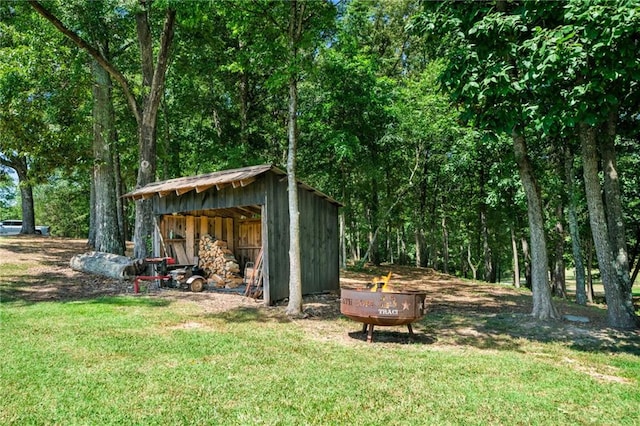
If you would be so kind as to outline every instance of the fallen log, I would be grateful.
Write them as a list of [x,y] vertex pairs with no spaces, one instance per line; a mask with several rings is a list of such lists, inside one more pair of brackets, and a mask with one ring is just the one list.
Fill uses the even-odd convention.
[[109,253],[99,252],[88,252],[73,256],[70,262],[71,268],[76,271],[89,273],[104,276],[121,280],[135,277],[143,272],[145,268],[145,262],[141,259],[134,259]]

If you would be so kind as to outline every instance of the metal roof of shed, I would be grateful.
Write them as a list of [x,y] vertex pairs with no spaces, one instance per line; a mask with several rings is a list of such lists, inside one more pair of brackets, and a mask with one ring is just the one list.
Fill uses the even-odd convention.
[[[234,188],[244,187],[251,184],[261,175],[269,171],[282,176],[286,176],[286,172],[270,164],[220,171],[201,175],[177,178],[150,183],[143,187],[132,191],[122,196],[125,198],[130,198],[134,200],[143,200],[152,198],[155,196],[163,197],[173,193],[179,196],[195,190],[197,194],[212,188],[219,190],[230,185]],[[305,190],[310,191],[336,205],[342,206],[342,204],[325,194],[299,181],[298,185]]]

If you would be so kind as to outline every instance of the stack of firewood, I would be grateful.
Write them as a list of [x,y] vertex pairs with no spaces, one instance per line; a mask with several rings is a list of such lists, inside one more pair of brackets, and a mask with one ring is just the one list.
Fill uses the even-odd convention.
[[240,275],[240,267],[231,250],[229,249],[226,241],[218,240],[207,233],[200,238],[199,245],[199,267],[206,271],[209,283],[217,287],[235,288],[242,284],[243,279]]

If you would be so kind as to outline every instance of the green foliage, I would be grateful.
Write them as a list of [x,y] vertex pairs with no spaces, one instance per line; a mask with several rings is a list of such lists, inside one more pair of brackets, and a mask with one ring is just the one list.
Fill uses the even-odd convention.
[[87,123],[87,91],[82,82],[82,70],[78,65],[77,55],[62,38],[33,16],[31,10],[22,6],[14,8],[11,19],[1,22],[2,43],[0,47],[0,106],[0,151],[5,159],[28,157],[29,176],[36,182],[44,180],[54,167],[73,164],[86,147],[86,138],[78,135]]
[[548,98],[555,96],[557,100],[563,103],[563,111],[556,107],[555,118],[570,128],[579,122],[594,124],[606,121],[607,115],[611,112],[625,107],[628,102],[637,103],[638,94],[634,88],[640,75],[640,66],[636,59],[637,28],[640,24],[640,5],[636,2],[624,2],[620,3],[600,2],[586,4],[578,1],[570,1],[563,9],[556,26],[535,26],[529,38],[522,46],[522,54],[529,58],[525,80],[532,89]]
[[17,189],[15,183],[8,173],[3,172],[4,168],[0,168],[0,220],[4,219],[17,218],[21,217],[19,206],[17,203]]
[[[637,46],[638,2],[445,2],[391,1],[305,2],[309,30],[300,41],[300,61],[289,61],[287,47],[289,3],[261,1],[174,2],[154,1],[151,27],[158,32],[163,10],[169,3],[177,8],[177,29],[158,122],[158,177],[163,179],[261,163],[285,164],[286,155],[287,81],[292,72],[299,76],[299,177],[344,203],[348,257],[362,256],[376,230],[373,260],[412,263],[420,256],[427,266],[444,268],[444,230],[448,231],[450,272],[469,276],[466,258],[482,259],[480,211],[486,214],[490,246],[501,271],[510,269],[510,228],[518,238],[526,233],[526,209],[508,137],[515,125],[526,133],[536,175],[540,177],[543,199],[550,211],[562,197],[562,175],[556,170],[560,145],[576,153],[575,125],[581,120],[594,124],[613,111],[620,111],[620,130],[626,138],[619,146],[630,243],[635,241],[639,220],[634,213],[638,171],[633,147],[637,144],[639,104]],[[37,207],[39,217],[50,217],[55,234],[78,235],[86,222],[88,192],[91,127],[90,89],[87,57],[32,14],[25,3],[0,4],[0,104],[0,153],[26,154],[36,182],[51,181],[35,194],[48,205]],[[47,6],[110,54],[114,63],[133,83],[135,96],[141,96],[135,22],[138,1],[48,1]],[[126,191],[135,185],[138,168],[137,128],[120,89],[113,89],[121,172]],[[60,200],[75,200],[66,214]],[[556,213],[547,216],[549,230]]]
[[46,184],[38,186],[34,196],[36,200],[36,216],[39,224],[51,226],[51,234],[60,237],[86,238],[89,230],[89,196],[90,192],[89,183],[83,176],[71,176],[67,177],[52,176]]

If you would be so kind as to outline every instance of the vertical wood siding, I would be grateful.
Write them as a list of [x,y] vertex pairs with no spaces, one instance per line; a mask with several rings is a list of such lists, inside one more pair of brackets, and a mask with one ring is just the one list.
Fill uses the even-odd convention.
[[339,289],[339,258],[338,207],[310,191],[306,191],[299,188],[299,197],[300,223],[301,228],[302,276],[303,289],[305,294],[321,292]]
[[[289,230],[287,188],[286,179],[270,173],[265,176],[266,192],[266,202],[263,211],[266,215],[263,219],[263,227],[266,227],[266,242],[264,249],[265,274],[268,278],[268,287],[268,300],[265,294],[265,304],[271,304],[289,296]],[[263,245],[265,241],[263,237]]]
[[244,270],[247,262],[253,262],[255,265],[259,252],[262,247],[262,223],[261,219],[247,219],[245,220],[238,220],[237,227],[237,246],[234,252],[240,266],[241,270]]

